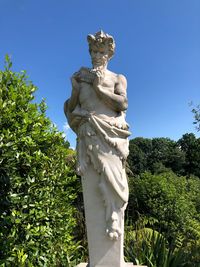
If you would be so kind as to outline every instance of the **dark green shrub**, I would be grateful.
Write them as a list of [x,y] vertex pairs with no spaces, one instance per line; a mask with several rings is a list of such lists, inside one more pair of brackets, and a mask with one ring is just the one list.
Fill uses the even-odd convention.
[[200,250],[200,218],[199,214],[200,192],[200,182],[199,178],[191,177],[188,179],[185,177],[179,177],[172,172],[168,172],[157,175],[152,175],[149,171],[139,176],[130,179],[130,195],[127,218],[129,219],[128,225],[131,225],[139,220],[140,216],[142,216],[148,220],[153,219],[154,221],[153,227],[147,223],[146,226],[158,231],[167,240],[169,251],[175,250],[181,238],[181,248],[191,263],[192,264],[186,266],[197,266],[200,262],[199,252]]

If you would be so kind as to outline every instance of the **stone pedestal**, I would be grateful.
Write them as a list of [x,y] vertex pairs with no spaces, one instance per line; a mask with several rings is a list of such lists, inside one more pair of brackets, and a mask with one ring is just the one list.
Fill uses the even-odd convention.
[[[89,251],[89,260],[90,262],[89,267],[121,267],[130,266],[130,263],[124,263],[123,246],[123,241],[124,237],[122,233],[118,240],[110,240],[106,232],[105,208],[101,193],[100,192],[99,185],[100,177],[91,165],[87,170],[87,177],[82,176],[82,183],[84,200],[85,214],[86,220],[87,232]],[[79,266],[87,266],[83,264]],[[124,220],[123,218],[120,219]]]

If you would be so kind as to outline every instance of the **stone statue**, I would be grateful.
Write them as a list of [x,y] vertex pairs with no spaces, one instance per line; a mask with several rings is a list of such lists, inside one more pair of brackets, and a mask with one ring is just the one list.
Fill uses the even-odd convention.
[[128,200],[128,187],[125,169],[125,163],[129,152],[128,147],[128,137],[130,133],[128,130],[128,125],[125,120],[125,114],[127,107],[127,84],[126,79],[123,75],[113,73],[107,69],[108,61],[112,58],[115,48],[115,43],[113,37],[101,31],[94,35],[90,34],[87,38],[93,67],[91,68],[82,67],[79,71],[74,73],[71,79],[72,85],[72,93],[70,98],[65,102],[64,109],[69,125],[77,135],[77,155],[78,159],[77,168],[77,172],[82,178],[84,200],[90,259],[89,267],[103,266],[116,267],[126,266],[123,259],[123,245],[124,213]]

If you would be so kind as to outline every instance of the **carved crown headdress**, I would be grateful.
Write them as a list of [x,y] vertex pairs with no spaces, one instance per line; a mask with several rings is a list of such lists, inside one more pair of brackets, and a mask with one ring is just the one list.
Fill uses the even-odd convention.
[[110,59],[114,54],[115,46],[115,42],[113,37],[112,36],[105,33],[101,30],[93,35],[91,34],[88,35],[87,38],[89,46],[89,52],[92,53],[90,52],[94,49],[100,50],[105,49],[105,45],[106,46],[108,47],[108,51],[109,57]]

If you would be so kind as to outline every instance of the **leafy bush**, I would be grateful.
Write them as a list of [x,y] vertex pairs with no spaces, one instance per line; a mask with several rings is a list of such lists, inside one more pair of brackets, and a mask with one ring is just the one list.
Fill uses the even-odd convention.
[[[139,176],[131,179],[130,180],[130,196],[127,217],[135,222],[139,219],[141,215],[148,219],[156,220],[153,226],[153,229],[161,233],[167,241],[171,252],[173,250],[177,247],[177,242],[181,239],[181,247],[184,251],[185,255],[190,258],[192,264],[200,263],[200,260],[198,252],[200,249],[200,218],[199,213],[200,191],[200,180],[192,176],[189,180],[185,177],[179,177],[172,172],[163,173],[159,175],[153,175],[147,172]],[[149,227],[148,223],[145,227]],[[130,221],[128,225],[132,224]]]
[[148,220],[141,217],[134,226],[127,227],[125,235],[125,256],[127,261],[131,261],[135,264],[145,265],[149,267],[177,267],[188,266],[188,261],[183,249],[180,246],[181,240],[177,246],[172,249],[170,248],[168,243],[165,237],[157,231],[146,227],[146,224],[153,226],[153,223],[157,220]]
[[28,81],[25,72],[15,73],[10,70],[12,64],[7,56],[7,61],[5,70],[0,72],[0,106],[1,120],[0,147],[1,147],[0,186],[0,266],[17,266],[66,266],[72,258],[76,256],[76,252],[78,248],[78,244],[73,241],[73,232],[76,225],[74,215],[76,211],[72,204],[76,197],[75,186],[77,179],[72,168],[66,164],[66,158],[69,153],[68,144],[46,116],[45,114],[46,106],[44,100],[39,104],[33,103],[36,88],[32,83]]

